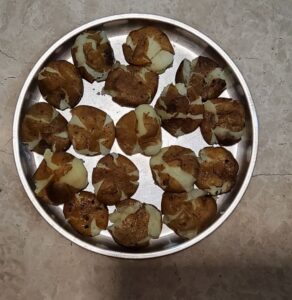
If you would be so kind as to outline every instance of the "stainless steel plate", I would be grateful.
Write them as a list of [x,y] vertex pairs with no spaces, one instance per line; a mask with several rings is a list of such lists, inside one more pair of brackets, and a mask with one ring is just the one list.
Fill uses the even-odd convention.
[[[210,234],[223,223],[236,207],[243,195],[250,180],[255,163],[258,143],[258,127],[255,109],[250,93],[241,73],[226,53],[212,40],[200,32],[178,21],[154,15],[134,14],[127,14],[108,17],[94,21],[80,27],[65,35],[47,50],[34,66],[25,83],[20,94],[15,112],[13,134],[14,154],[17,168],[20,178],[28,196],[35,207],[45,220],[62,235],[82,247],[100,254],[117,257],[138,259],[162,256],[176,252],[195,244]],[[148,248],[136,251],[122,248],[115,244],[107,231],[102,231],[101,235],[95,238],[86,238],[73,231],[64,219],[61,206],[57,207],[44,205],[36,199],[33,193],[33,185],[31,178],[42,157],[29,151],[21,143],[19,136],[19,130],[23,116],[29,106],[36,102],[43,101],[38,89],[36,79],[39,71],[49,60],[64,59],[72,62],[70,50],[76,36],[81,32],[88,29],[105,30],[114,50],[116,59],[123,63],[125,62],[121,46],[130,31],[146,25],[152,25],[161,29],[168,35],[175,49],[175,55],[173,67],[160,76],[158,92],[152,104],[155,104],[157,98],[165,85],[174,81],[175,73],[179,64],[183,58],[193,59],[199,55],[206,55],[225,65],[229,74],[227,89],[222,95],[239,99],[244,103],[247,112],[246,129],[245,135],[240,143],[228,148],[239,162],[240,168],[237,184],[231,192],[217,198],[218,212],[218,218],[209,228],[191,240],[185,241],[176,236],[171,230],[164,225],[160,239],[154,240]],[[135,155],[131,158],[140,170],[140,186],[133,198],[153,204],[160,208],[162,190],[154,185],[149,166],[149,158],[139,155]],[[90,84],[84,81],[85,89],[84,95],[80,103],[95,106],[107,112],[115,122],[130,109],[121,107],[113,102],[109,96],[99,95],[104,83],[98,83]],[[163,130],[163,146],[175,144],[191,148],[197,153],[202,148],[207,146],[198,130],[192,133],[176,139]],[[91,171],[100,157],[88,157],[77,155],[71,147],[69,152],[83,159],[89,172],[89,182],[91,182]],[[122,153],[116,142],[111,151]],[[62,112],[66,119],[70,119],[70,111]],[[93,191],[91,183],[86,190]]]

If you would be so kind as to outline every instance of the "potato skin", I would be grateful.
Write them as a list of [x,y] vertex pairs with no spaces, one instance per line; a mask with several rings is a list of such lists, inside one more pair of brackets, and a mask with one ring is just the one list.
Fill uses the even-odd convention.
[[81,234],[87,236],[94,236],[98,234],[91,229],[93,221],[95,224],[100,230],[104,230],[107,228],[108,220],[108,210],[106,206],[98,201],[96,197],[93,193],[83,191],[74,195],[71,200],[64,204],[63,212],[66,219],[70,224],[73,228]]
[[[43,102],[39,102],[31,106],[26,113],[24,117],[20,131],[21,138],[22,142],[28,145],[30,150],[43,155],[46,149],[50,149],[55,152],[62,151],[66,151],[70,147],[71,143],[68,136],[67,123],[66,119],[54,109],[54,107],[47,103]],[[29,146],[34,140],[40,140],[37,144],[32,147]],[[64,137],[57,136],[63,133]]]
[[46,101],[55,107],[59,109],[63,110],[67,108],[71,108],[77,105],[82,98],[84,89],[82,80],[80,75],[78,71],[73,64],[63,60],[58,61],[54,61],[50,62],[39,72],[38,79],[38,83],[39,89],[42,95]]

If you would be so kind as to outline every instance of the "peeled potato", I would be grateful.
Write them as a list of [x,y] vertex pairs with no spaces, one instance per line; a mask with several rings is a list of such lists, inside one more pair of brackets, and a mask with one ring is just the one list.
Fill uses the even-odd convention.
[[72,48],[71,51],[73,59],[75,65],[78,69],[83,78],[91,83],[95,81],[104,81],[115,62],[113,51],[109,41],[104,31],[94,31],[90,31],[84,32],[78,35]]
[[162,223],[161,212],[154,206],[149,204],[143,203],[133,199],[128,199],[118,203],[114,212],[110,216],[110,221],[113,223],[108,229],[112,236],[115,241],[120,245],[125,247],[129,247],[136,248],[148,246],[150,239],[157,239],[160,235],[162,228]]
[[217,209],[216,201],[210,196],[206,195],[206,193],[199,190],[193,190],[187,193],[171,193],[165,192],[162,197],[162,201],[161,205],[162,209],[162,214],[164,215],[163,222],[170,228],[175,231],[176,234],[187,239],[191,239],[210,225],[216,217]]
[[112,96],[113,101],[123,106],[136,107],[142,104],[149,104],[153,99],[156,93],[158,85],[158,75],[155,73],[143,67],[131,66],[116,65],[110,72],[105,83],[104,92]]
[[154,156],[150,158],[150,165],[154,181],[160,187],[165,191],[172,192],[188,192],[192,190],[197,177],[199,168],[199,164],[196,156],[194,152],[190,149],[179,146],[170,146],[161,149],[159,153]]
[[156,154],[160,151],[162,143],[161,129],[160,125],[161,121],[159,117],[156,113],[154,109],[149,105],[144,104],[139,106],[133,111],[131,111],[123,116],[121,118],[117,123],[116,128],[116,134],[118,143],[121,148],[126,154],[131,155],[139,153],[143,154],[147,156],[152,156]]
[[186,85],[188,93],[188,96],[192,99],[197,99],[200,95],[203,100],[215,98],[219,96],[223,92],[226,87],[226,75],[224,70],[214,61],[207,57],[200,56],[195,59],[191,61],[184,59],[181,63],[177,71],[176,76],[176,83],[182,83]]
[[64,204],[63,212],[66,219],[74,229],[83,235],[88,236],[95,236],[99,235],[101,231],[106,229],[108,224],[108,210],[106,206],[98,201],[96,197],[93,193],[82,191],[82,192],[75,194],[72,199]]
[[243,134],[244,134],[245,122],[245,114],[244,107],[240,101],[224,98],[218,98],[206,101],[204,104],[205,111],[203,120],[200,126],[201,132],[204,139],[207,143],[211,145],[216,144],[227,146],[232,145],[240,141]]
[[122,200],[130,198],[136,191],[138,187],[139,172],[136,166],[127,158],[120,154],[112,153],[105,156],[99,160],[96,166],[93,170],[92,179],[92,184],[93,184],[95,193],[99,201],[107,205],[112,205],[116,204]]
[[163,73],[167,68],[171,66],[173,62],[174,50],[166,34],[161,31],[157,28],[148,26],[150,27],[144,27],[130,32],[127,38],[126,43],[123,44],[123,50],[126,61],[130,64],[140,66],[144,66],[150,70],[155,72],[159,74]]
[[40,165],[37,169],[33,176],[33,180],[35,184],[35,195],[42,201],[48,204],[58,205],[71,200],[74,194],[84,189],[88,185],[87,176],[87,171],[84,166],[83,161],[66,152],[58,152],[54,153],[47,149],[44,154],[44,158]]
[[175,85],[170,84],[165,87],[162,93],[156,102],[155,109],[157,113],[161,118],[162,122],[162,127],[166,130],[172,135],[177,137],[191,132],[197,129],[201,122],[203,118],[204,107],[203,106],[202,99],[200,96],[193,100],[187,95],[187,90],[183,83],[179,83]]
[[217,195],[229,192],[235,184],[239,167],[237,162],[233,156],[231,152],[221,147],[207,147],[199,151],[199,160],[200,166],[198,174],[196,183],[197,187],[213,195]]
[[57,108],[62,110],[73,107],[77,105],[81,99],[83,95],[83,83],[80,75],[78,71],[73,64],[63,60],[58,61],[54,61],[50,62],[39,72],[38,77],[38,83],[39,89],[44,99],[50,104]]
[[115,136],[115,129],[113,121],[110,116],[103,111],[94,107],[83,105],[81,105],[71,110],[72,117],[68,124],[69,137],[76,152],[85,155],[93,156],[94,155],[102,154],[104,155],[109,153],[114,142]]
[[68,134],[67,126],[67,122],[65,118],[60,114],[48,103],[40,102],[32,105],[26,113],[22,122],[21,131],[21,139],[23,143],[27,145],[29,150],[36,152],[40,154],[44,154],[45,150],[49,149],[55,152],[67,150],[71,145]]

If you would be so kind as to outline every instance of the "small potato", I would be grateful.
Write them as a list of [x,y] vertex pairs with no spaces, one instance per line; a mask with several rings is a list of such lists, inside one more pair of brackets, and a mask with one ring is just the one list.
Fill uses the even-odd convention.
[[104,31],[94,31],[90,31],[81,33],[77,37],[73,46],[71,50],[72,57],[75,65],[78,69],[82,77],[92,84],[95,81],[99,82],[105,80],[110,70],[115,63],[114,54],[110,43]]
[[217,195],[229,192],[235,184],[239,167],[237,162],[233,156],[231,152],[221,147],[206,147],[199,151],[199,160],[200,166],[198,174],[196,183],[197,187],[213,195]]
[[64,203],[71,200],[74,194],[84,189],[88,185],[87,176],[87,172],[84,166],[83,161],[66,152],[58,152],[54,153],[47,149],[44,154],[44,158],[39,166],[33,176],[33,180],[35,184],[35,195],[42,201],[48,204],[57,205]]
[[54,61],[50,62],[39,72],[38,77],[38,83],[39,89],[44,99],[50,104],[59,109],[64,110],[68,108],[72,108],[77,105],[80,101],[83,95],[83,83],[80,75],[78,71],[73,64],[63,60],[58,61]]
[[192,190],[198,173],[199,168],[199,164],[196,156],[194,152],[190,149],[179,146],[170,146],[161,149],[159,153],[150,159],[150,165],[154,181],[160,187],[165,191],[178,193],[183,192],[188,192]]
[[126,247],[136,248],[148,246],[151,239],[155,239],[159,238],[162,228],[162,221],[161,212],[154,206],[149,204],[143,203],[133,199],[128,199],[118,203],[114,212],[110,216],[110,221],[113,223],[108,229],[112,236],[115,241],[120,245]]
[[80,153],[80,154],[92,156],[101,154],[104,155],[109,153],[114,142],[115,136],[115,129],[114,124],[111,118],[103,111],[94,107],[83,105],[81,105],[71,110],[72,117],[68,124],[69,137],[76,152]]
[[142,67],[117,65],[110,72],[105,83],[104,92],[112,96],[113,101],[114,101],[122,106],[135,107],[142,104],[149,104],[153,99],[156,93],[158,85],[158,76],[157,74]]
[[160,151],[162,143],[161,129],[160,125],[161,121],[159,117],[156,113],[154,109],[149,105],[144,104],[139,106],[133,111],[131,111],[123,116],[121,118],[117,123],[116,128],[116,134],[118,143],[121,148],[126,154],[131,155],[138,153],[148,156],[152,156],[156,154]]
[[136,166],[127,158],[120,154],[112,153],[105,156],[99,160],[96,166],[93,170],[92,178],[92,182],[97,199],[101,202],[107,205],[112,205],[116,204],[122,200],[130,198],[136,191],[138,187],[139,172]]
[[162,197],[162,214],[164,215],[163,222],[178,235],[187,239],[191,239],[210,225],[216,217],[217,209],[216,201],[211,196],[207,196],[205,192],[198,190],[193,190],[187,193],[171,193],[165,192]]
[[22,122],[21,130],[21,139],[23,143],[27,145],[29,150],[36,152],[40,154],[44,154],[45,150],[48,149],[52,150],[53,152],[64,151],[68,149],[71,145],[68,134],[67,126],[67,122],[65,118],[60,114],[49,104],[42,102],[32,105],[26,113]]
[[144,27],[130,32],[127,38],[126,43],[123,44],[123,50],[126,61],[130,64],[140,66],[144,66],[150,70],[155,72],[159,74],[163,73],[167,68],[171,66],[173,62],[174,50],[166,34],[157,28],[148,26],[150,27]]
[[206,101],[204,104],[205,111],[203,120],[200,126],[201,132],[204,139],[207,143],[211,145],[216,144],[227,146],[232,145],[240,141],[243,134],[244,134],[245,122],[245,112],[244,107],[240,101],[224,98],[219,98]]
[[171,134],[176,137],[189,133],[197,129],[203,119],[203,115],[204,109],[201,97],[199,95],[197,99],[192,100],[188,97],[186,88],[183,83],[179,83],[175,85],[171,84],[166,86],[163,91],[157,102],[156,101],[155,109],[157,113],[161,118],[162,122],[162,127],[166,130]]
[[82,192],[75,194],[72,199],[64,204],[63,212],[66,219],[70,224],[73,228],[81,234],[87,236],[95,236],[99,235],[101,231],[106,229],[108,224],[108,218],[109,216],[107,207],[103,204],[99,202],[94,194],[86,191],[82,191]]
[[207,57],[200,56],[195,59],[191,61],[184,59],[181,63],[177,71],[176,76],[176,83],[184,83],[187,88],[188,95],[190,99],[194,100],[201,96],[203,100],[215,98],[219,96],[223,92],[226,87],[226,75],[223,69],[214,61]]

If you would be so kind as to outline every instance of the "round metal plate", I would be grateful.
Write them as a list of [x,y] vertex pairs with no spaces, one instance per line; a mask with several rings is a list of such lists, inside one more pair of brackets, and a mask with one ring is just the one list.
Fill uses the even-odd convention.
[[[200,32],[180,22],[160,16],[140,14],[127,14],[103,18],[84,25],[70,32],[60,39],[45,52],[35,65],[27,78],[19,97],[14,117],[13,138],[14,153],[17,169],[22,183],[29,198],[42,217],[54,228],[65,237],[82,247],[100,254],[116,257],[137,259],[157,257],[174,253],[195,244],[206,237],[222,224],[235,208],[244,194],[250,180],[255,163],[258,144],[258,124],[254,104],[245,80],[238,69],[228,55],[212,40]],[[49,60],[64,59],[72,62],[70,50],[76,36],[81,32],[88,29],[105,30],[113,47],[116,59],[122,63],[126,63],[122,52],[122,45],[130,31],[146,25],[156,26],[165,32],[171,40],[175,50],[175,56],[173,66],[160,76],[158,92],[152,104],[154,105],[164,86],[174,81],[175,73],[179,64],[183,58],[193,59],[199,55],[207,56],[226,66],[229,75],[226,91],[221,95],[241,100],[245,106],[247,115],[245,135],[240,143],[228,148],[239,162],[240,169],[236,185],[230,193],[217,197],[218,213],[217,219],[211,226],[194,238],[188,241],[182,240],[164,225],[160,239],[152,241],[150,247],[139,250],[133,250],[122,248],[115,244],[107,231],[102,231],[101,235],[95,238],[86,238],[73,231],[64,219],[61,206],[56,207],[45,205],[37,200],[33,192],[34,187],[31,178],[43,157],[31,152],[22,144],[19,138],[19,130],[23,116],[29,106],[36,102],[43,101],[38,89],[36,79],[39,71]],[[149,166],[149,158],[138,154],[130,157],[140,170],[140,186],[133,198],[153,204],[160,208],[162,190],[154,185]],[[90,84],[84,81],[85,93],[80,103],[95,106],[107,112],[115,122],[130,109],[121,107],[113,102],[109,96],[100,94],[104,83],[96,83]],[[174,144],[192,148],[196,153],[207,145],[202,138],[199,130],[176,139],[163,130],[163,147]],[[89,172],[89,182],[91,182],[91,171],[101,157],[87,157],[76,154],[71,146],[69,152],[83,159]],[[123,153],[115,141],[112,152]],[[70,111],[60,112],[68,119],[70,119]],[[93,191],[91,183],[86,190]],[[114,210],[111,206],[110,211]]]

